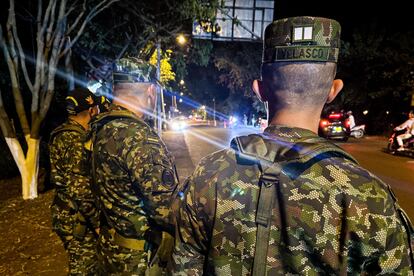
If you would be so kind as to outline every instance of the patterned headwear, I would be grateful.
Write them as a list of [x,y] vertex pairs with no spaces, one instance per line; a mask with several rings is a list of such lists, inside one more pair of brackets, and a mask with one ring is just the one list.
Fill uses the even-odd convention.
[[146,62],[142,60],[138,59],[127,58],[123,58],[118,61],[115,66],[113,73],[113,80],[114,84],[121,83],[129,83],[150,82],[153,80],[152,72],[153,66]]
[[98,99],[99,100],[98,105],[101,113],[102,112],[106,112],[108,111],[111,104],[110,100],[107,97],[103,96],[99,96]]
[[263,63],[286,62],[292,61],[333,62],[337,63],[340,45],[340,33],[341,29],[340,24],[336,21],[331,19],[316,17],[303,16],[301,17],[294,17],[277,20],[266,27],[265,34],[263,57]]
[[81,87],[73,90],[69,92],[67,97],[65,98],[66,102],[66,109],[69,115],[76,115],[81,112],[87,110],[92,107],[97,106],[98,102],[95,95],[89,90],[86,88]]

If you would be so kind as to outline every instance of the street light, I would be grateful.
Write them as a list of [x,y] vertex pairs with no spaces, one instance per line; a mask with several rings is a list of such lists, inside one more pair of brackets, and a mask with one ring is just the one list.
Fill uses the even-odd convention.
[[187,40],[185,36],[183,34],[179,34],[181,35],[178,35],[176,39],[178,44],[182,45],[186,44]]

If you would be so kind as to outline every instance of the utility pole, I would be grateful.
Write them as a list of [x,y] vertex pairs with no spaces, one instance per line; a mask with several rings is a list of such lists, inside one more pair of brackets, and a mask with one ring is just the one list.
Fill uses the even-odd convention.
[[161,99],[161,61],[160,63],[161,55],[161,48],[160,41],[158,38],[157,43],[157,66],[156,70],[157,86],[157,114],[155,117],[156,126],[158,134],[161,135],[162,129],[161,110],[161,104],[162,106]]
[[215,127],[217,126],[216,119],[216,113],[215,100],[215,96],[213,99],[213,123]]
[[161,42],[159,38],[157,41],[157,69],[156,73],[157,81],[157,112],[156,121],[157,131],[160,136],[162,132],[163,120],[165,120],[165,110],[163,93],[163,89],[161,83]]

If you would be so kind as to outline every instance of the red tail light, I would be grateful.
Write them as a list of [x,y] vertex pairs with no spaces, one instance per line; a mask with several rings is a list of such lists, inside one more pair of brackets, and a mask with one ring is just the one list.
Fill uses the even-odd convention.
[[348,118],[345,122],[345,126],[349,128],[350,126],[350,122]]
[[321,120],[320,122],[320,126],[323,127],[327,126],[329,123],[329,121],[327,120]]
[[339,114],[336,113],[332,113],[334,114],[330,114],[329,117],[331,119],[337,119],[341,118],[342,115],[338,113]]

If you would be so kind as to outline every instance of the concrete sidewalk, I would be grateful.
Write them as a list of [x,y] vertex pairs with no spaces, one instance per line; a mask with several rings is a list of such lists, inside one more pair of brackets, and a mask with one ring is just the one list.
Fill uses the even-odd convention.
[[174,156],[174,160],[177,170],[180,182],[181,184],[193,171],[196,165],[194,165],[187,146],[183,132],[173,132],[163,132],[162,138],[171,154]]

